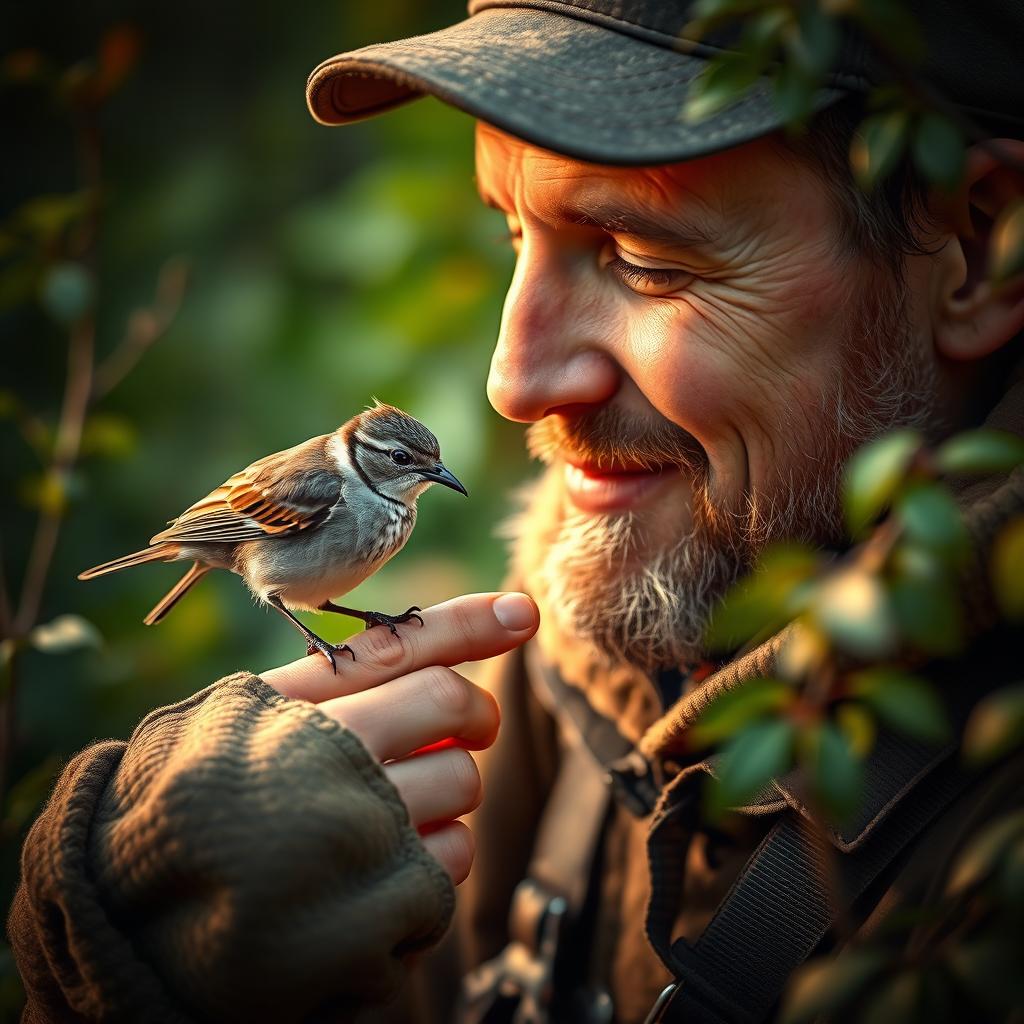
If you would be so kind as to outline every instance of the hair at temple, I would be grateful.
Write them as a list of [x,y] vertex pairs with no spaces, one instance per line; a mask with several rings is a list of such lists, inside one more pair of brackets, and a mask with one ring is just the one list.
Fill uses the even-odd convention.
[[780,138],[782,148],[798,157],[821,175],[836,203],[841,219],[841,242],[853,252],[875,260],[890,269],[899,271],[904,256],[929,251],[924,240],[933,224],[928,209],[928,187],[909,158],[904,158],[888,177],[873,188],[865,190],[855,181],[850,164],[850,143],[866,112],[861,98],[852,97],[817,114],[812,121],[812,132]]

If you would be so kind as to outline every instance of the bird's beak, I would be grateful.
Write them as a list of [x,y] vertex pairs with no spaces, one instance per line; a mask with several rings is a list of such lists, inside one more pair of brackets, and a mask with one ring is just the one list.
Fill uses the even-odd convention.
[[438,463],[433,471],[421,471],[421,476],[428,481],[439,483],[451,488],[467,496],[468,492],[462,484],[442,463]]

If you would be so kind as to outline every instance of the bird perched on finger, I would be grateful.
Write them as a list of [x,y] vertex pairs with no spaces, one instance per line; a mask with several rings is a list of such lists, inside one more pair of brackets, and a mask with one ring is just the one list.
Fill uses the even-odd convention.
[[337,672],[335,653],[352,650],[345,644],[334,646],[312,632],[292,612],[298,610],[337,612],[361,619],[367,627],[384,625],[394,633],[396,624],[419,618],[415,605],[398,616],[334,605],[331,598],[342,596],[374,573],[406,544],[416,521],[418,497],[434,482],[464,493],[468,491],[442,463],[437,439],[421,422],[396,407],[378,403],[335,430],[259,460],[234,475],[190,507],[150,540],[149,547],[82,572],[78,578],[85,580],[147,562],[192,561],[192,566],[143,620],[149,625],[159,622],[210,569],[225,569],[241,576],[254,596],[287,617],[306,639],[308,653],[321,652]]

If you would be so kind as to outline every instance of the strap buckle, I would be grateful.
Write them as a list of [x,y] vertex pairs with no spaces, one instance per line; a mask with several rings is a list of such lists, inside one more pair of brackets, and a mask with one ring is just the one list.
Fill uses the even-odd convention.
[[660,791],[654,764],[645,759],[636,749],[606,765],[605,780],[617,802],[628,810],[637,818],[644,818],[652,812],[657,803]]
[[512,1024],[551,1024],[550,1009],[553,992],[554,965],[568,909],[566,898],[547,890],[533,878],[521,881],[514,892],[510,915],[510,942],[499,955],[467,974],[462,982],[461,1019],[467,1024],[487,1024],[491,1021],[508,1021]]
[[666,1019],[666,1014],[680,989],[681,983],[677,981],[667,986],[659,995],[644,1021],[643,1024],[662,1024]]

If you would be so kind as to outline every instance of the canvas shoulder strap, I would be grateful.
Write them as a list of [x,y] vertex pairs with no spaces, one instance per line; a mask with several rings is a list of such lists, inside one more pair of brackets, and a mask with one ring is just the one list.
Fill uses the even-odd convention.
[[[693,944],[652,934],[656,946],[678,980],[664,992],[644,1024],[679,1022],[690,1024],[754,1024],[765,1019],[779,999],[792,972],[811,955],[834,925],[836,894],[844,907],[851,906],[925,827],[965,789],[970,779],[948,755],[901,800],[898,813],[888,815],[861,846],[843,853],[825,849],[821,837],[794,810],[783,813],[754,852],[702,936]],[[828,865],[824,857],[834,855],[839,892],[828,884]]]
[[[596,851],[613,800],[617,799],[639,815],[653,810],[657,789],[648,772],[636,771],[634,747],[609,721],[593,712],[581,691],[563,682],[556,669],[532,657],[530,677],[536,696],[559,724],[562,748],[558,774],[542,815],[526,878],[516,887],[510,908],[508,945],[498,956],[477,968],[464,978],[459,1019],[462,1024],[510,1021],[519,1024],[555,1024],[551,1012],[554,972],[560,946],[570,925],[580,917],[587,899]],[[586,1017],[595,1024],[610,1018],[610,1003],[605,1017],[600,1006],[592,1007]]]

